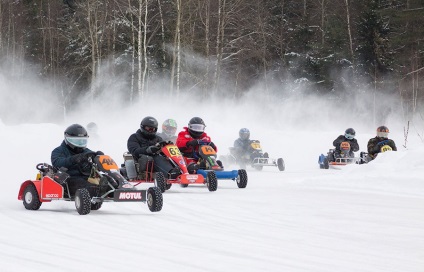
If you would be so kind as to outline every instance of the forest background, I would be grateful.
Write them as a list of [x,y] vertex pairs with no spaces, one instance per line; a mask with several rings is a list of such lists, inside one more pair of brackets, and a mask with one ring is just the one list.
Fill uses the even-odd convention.
[[[229,99],[236,102],[247,95],[262,97],[259,103],[308,99],[319,96],[330,107],[336,106],[359,115],[373,113],[373,118],[383,120],[387,114],[396,111],[406,120],[418,115],[423,121],[424,31],[424,2],[419,0],[176,0],[1,0],[0,6],[0,119],[5,123],[15,123],[20,118],[12,113],[12,106],[30,108],[41,101],[54,101],[59,114],[51,114],[50,120],[61,120],[76,107],[76,102],[95,103],[97,98],[105,97],[128,105],[148,101],[150,97],[169,98],[178,101],[193,98],[198,100]],[[37,121],[37,113],[26,111],[27,120]]]

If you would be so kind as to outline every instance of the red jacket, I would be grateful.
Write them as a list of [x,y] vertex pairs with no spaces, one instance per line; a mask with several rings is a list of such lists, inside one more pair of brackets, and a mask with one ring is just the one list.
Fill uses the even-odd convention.
[[[178,136],[176,140],[176,146],[178,147],[185,157],[193,157],[193,150],[197,155],[198,153],[198,146],[196,146],[194,151],[192,146],[188,147],[186,146],[187,142],[191,141],[195,139],[190,135],[188,131],[188,127],[184,127],[183,129],[185,129],[183,131],[179,132]],[[197,140],[200,140],[208,143],[211,142],[211,138],[204,132]],[[217,146],[215,150],[216,152],[217,150]]]

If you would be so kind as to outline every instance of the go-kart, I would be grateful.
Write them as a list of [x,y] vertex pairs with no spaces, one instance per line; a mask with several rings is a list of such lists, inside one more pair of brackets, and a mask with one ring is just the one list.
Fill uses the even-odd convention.
[[259,140],[251,140],[248,151],[242,155],[237,154],[234,147],[229,147],[230,154],[222,156],[220,156],[220,160],[226,165],[237,165],[246,170],[246,166],[250,166],[256,170],[261,171],[265,165],[265,167],[269,166],[278,167],[279,171],[285,171],[285,164],[283,158],[269,158],[268,153],[263,153],[260,142]]
[[106,155],[97,155],[94,153],[88,153],[89,172],[79,171],[89,176],[88,181],[93,184],[97,192],[96,196],[90,196],[90,191],[86,188],[81,188],[76,190],[75,195],[71,194],[67,183],[68,175],[65,168],[57,169],[46,163],[41,163],[37,164],[36,168],[39,172],[35,180],[27,180],[21,184],[18,196],[18,200],[23,200],[24,207],[29,210],[38,210],[43,202],[50,202],[54,200],[74,201],[77,212],[81,215],[89,214],[93,210],[99,210],[104,202],[142,202],[147,203],[149,210],[153,212],[157,212],[161,210],[163,205],[163,199],[161,191],[155,187],[151,187],[146,190],[138,190],[121,175],[118,167],[112,158]]
[[190,184],[206,184],[209,191],[217,191],[217,180],[211,174],[205,178],[203,175],[197,174],[191,174],[188,172],[186,162],[177,146],[168,141],[163,141],[156,144],[160,149],[158,154],[166,157],[173,166],[180,169],[180,174],[175,178],[165,177],[162,172],[153,172],[154,166],[153,160],[149,160],[146,167],[146,170],[139,173],[139,163],[135,161],[131,154],[127,152],[124,153],[124,164],[122,165],[121,172],[129,181],[135,185],[146,182],[150,183],[154,182],[156,187],[157,187],[163,192],[171,188],[172,184],[179,184],[184,187]]
[[364,157],[367,153],[361,152],[361,157],[355,157],[351,151],[350,143],[345,141],[340,144],[340,153],[335,151],[337,149],[329,149],[326,156],[323,154],[320,155],[318,161],[320,169],[330,169],[328,168],[337,169],[341,169],[345,166],[351,164],[360,164],[364,163]]
[[194,164],[197,166],[196,173],[200,174],[208,180],[232,180],[236,182],[238,188],[246,188],[248,180],[247,171],[244,169],[225,171],[222,162],[216,159],[217,157],[216,151],[206,142],[201,141],[199,144],[198,155],[194,152],[191,157],[184,157],[187,165]]

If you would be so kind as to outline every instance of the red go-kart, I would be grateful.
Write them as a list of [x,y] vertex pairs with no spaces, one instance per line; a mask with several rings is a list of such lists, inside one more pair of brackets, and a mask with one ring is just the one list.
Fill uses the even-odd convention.
[[99,187],[98,196],[90,196],[88,188],[81,188],[76,190],[75,195],[71,195],[69,189],[67,182],[69,176],[66,172],[66,169],[56,169],[50,165],[45,163],[41,163],[37,164],[36,168],[39,172],[35,180],[27,180],[21,184],[18,195],[18,199],[23,201],[24,207],[29,210],[38,210],[43,202],[50,202],[53,200],[75,201],[76,210],[82,215],[88,214],[92,210],[97,210],[101,208],[103,202],[146,202],[151,212],[156,212],[162,210],[163,198],[159,189],[155,187],[151,187],[146,190],[138,190],[121,175],[118,167],[112,158],[106,155],[99,155],[91,154],[92,156],[88,158],[90,169],[88,181]]

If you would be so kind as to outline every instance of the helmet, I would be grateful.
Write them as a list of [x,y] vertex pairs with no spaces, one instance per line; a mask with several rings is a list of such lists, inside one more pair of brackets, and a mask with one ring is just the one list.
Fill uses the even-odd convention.
[[344,134],[345,138],[351,140],[355,138],[355,134],[356,134],[355,130],[352,128],[348,128],[347,130],[346,128],[345,135]]
[[388,138],[389,129],[385,126],[381,126],[377,128],[377,137],[386,138]]
[[243,140],[248,140],[250,137],[250,133],[249,129],[245,128],[241,128],[239,131],[239,137]]
[[87,129],[90,133],[91,134],[96,134],[98,130],[98,127],[96,123],[92,122],[91,122],[87,124]]
[[65,142],[69,147],[73,149],[76,148],[84,148],[87,146],[88,136],[86,129],[82,126],[78,124],[74,124],[70,126],[64,131],[64,136]]
[[158,128],[158,124],[157,120],[153,117],[149,116],[146,116],[141,122],[140,126],[141,134],[147,138],[149,139],[153,139],[155,136]]
[[206,126],[203,120],[199,117],[194,117],[189,121],[188,126],[188,130],[190,135],[194,138],[199,138],[204,132]]
[[174,136],[176,132],[177,128],[177,124],[175,120],[173,119],[167,119],[163,122],[162,126],[162,130],[166,135],[170,137],[170,136]]

